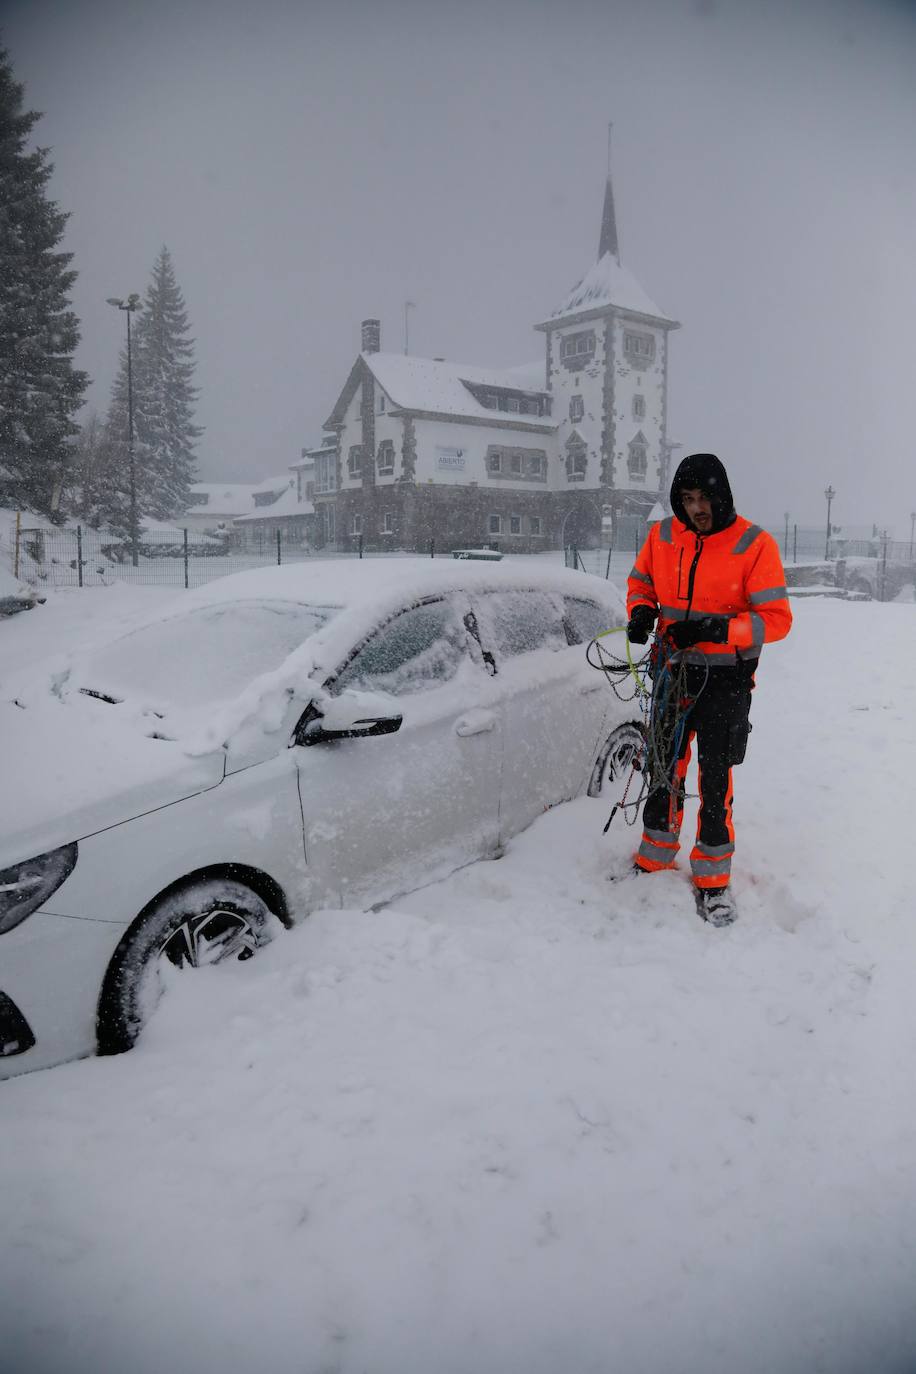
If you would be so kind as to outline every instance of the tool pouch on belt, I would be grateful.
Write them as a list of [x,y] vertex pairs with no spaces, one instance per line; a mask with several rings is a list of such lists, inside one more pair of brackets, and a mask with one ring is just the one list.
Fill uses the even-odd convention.
[[744,760],[746,753],[749,735],[752,726],[746,713],[730,725],[728,739],[728,762],[730,766],[740,765]]

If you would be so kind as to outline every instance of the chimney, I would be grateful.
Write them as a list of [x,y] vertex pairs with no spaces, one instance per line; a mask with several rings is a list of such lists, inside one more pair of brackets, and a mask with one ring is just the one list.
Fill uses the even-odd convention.
[[376,319],[367,319],[362,322],[361,329],[361,351],[365,353],[374,353],[380,351],[380,321]]

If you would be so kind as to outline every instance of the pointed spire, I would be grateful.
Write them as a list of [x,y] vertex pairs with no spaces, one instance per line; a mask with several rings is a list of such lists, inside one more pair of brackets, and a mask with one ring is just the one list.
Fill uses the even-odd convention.
[[620,259],[615,214],[611,174],[611,138],[612,124],[608,124],[608,167],[599,248],[599,261],[605,254],[610,253],[619,264]]

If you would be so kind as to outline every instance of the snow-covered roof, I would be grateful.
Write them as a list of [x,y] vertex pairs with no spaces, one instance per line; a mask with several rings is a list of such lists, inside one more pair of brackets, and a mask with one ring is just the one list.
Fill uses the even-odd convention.
[[283,493],[295,480],[288,470],[281,474],[266,478],[251,489],[257,494],[262,494],[270,492]]
[[542,328],[563,318],[612,307],[674,324],[647,295],[628,269],[620,264],[613,254],[606,252],[597,261],[550,316],[536,327]]
[[314,514],[314,506],[309,502],[298,500],[295,486],[290,486],[274,502],[267,505],[258,507],[252,512],[235,518],[234,524],[256,521],[270,521],[282,516],[304,516]]
[[[234,484],[201,482],[191,485],[192,502],[187,509],[187,514],[216,515],[231,517],[244,514],[251,510],[255,491],[260,489],[257,484]],[[207,497],[206,501],[197,500],[199,496]]]
[[400,354],[364,353],[360,356],[395,408],[432,414],[484,420],[495,426],[510,424],[544,431],[554,428],[548,416],[527,415],[487,408],[476,399],[466,384],[538,395],[545,394],[543,364],[525,364],[521,368],[491,369]]

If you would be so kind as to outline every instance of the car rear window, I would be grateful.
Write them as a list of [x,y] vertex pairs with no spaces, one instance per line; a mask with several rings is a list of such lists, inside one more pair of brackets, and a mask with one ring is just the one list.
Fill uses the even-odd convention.
[[520,590],[482,594],[475,599],[475,606],[482,639],[486,647],[491,646],[502,656],[511,657],[541,649],[560,650],[568,647],[560,599],[547,593]]

